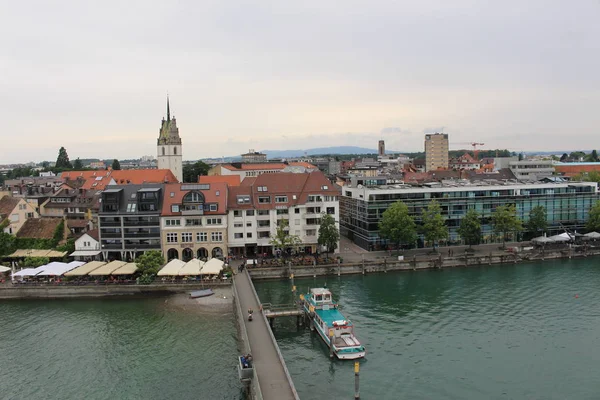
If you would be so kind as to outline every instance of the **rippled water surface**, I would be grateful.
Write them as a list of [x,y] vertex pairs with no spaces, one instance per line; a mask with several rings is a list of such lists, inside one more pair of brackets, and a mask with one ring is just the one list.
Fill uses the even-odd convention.
[[[590,259],[438,271],[395,273],[327,279],[327,284],[342,305],[342,312],[355,323],[357,336],[366,344],[368,355],[361,365],[360,386],[362,399],[600,399],[600,259]],[[291,374],[302,399],[325,398],[352,399],[354,379],[352,362],[329,361],[327,348],[318,336],[306,330],[296,331],[295,320],[282,318],[276,322],[276,335]],[[290,281],[256,283],[262,301],[276,303],[291,301]],[[323,285],[325,278],[295,280],[299,290]]]
[[82,300],[57,300],[14,302],[0,302],[0,399],[237,399],[242,398],[235,368],[236,346],[236,333],[232,312],[226,308],[223,312],[200,313],[193,308],[172,307],[162,299]]

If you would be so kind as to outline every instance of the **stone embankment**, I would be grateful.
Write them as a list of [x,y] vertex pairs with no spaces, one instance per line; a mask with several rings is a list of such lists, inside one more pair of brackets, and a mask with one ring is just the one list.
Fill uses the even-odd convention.
[[24,299],[47,298],[69,298],[92,297],[135,296],[139,297],[146,296],[154,296],[178,293],[184,293],[195,290],[225,286],[230,286],[231,282],[212,282],[203,284],[199,283],[195,284],[161,284],[139,285],[88,285],[84,286],[54,285],[50,284],[44,285],[34,285],[24,284],[14,285],[10,283],[0,285],[0,299]]
[[289,278],[292,272],[296,278],[335,275],[363,274],[393,271],[403,271],[437,269],[442,269],[456,267],[467,267],[502,264],[514,264],[523,262],[553,259],[600,256],[600,248],[592,248],[585,251],[575,251],[576,249],[567,248],[558,250],[538,249],[531,249],[523,251],[507,252],[491,252],[487,254],[478,253],[466,253],[449,256],[445,253],[433,254],[422,256],[414,256],[400,260],[395,256],[372,259],[367,258],[358,262],[339,262],[335,264],[294,266],[262,267],[253,267],[249,269],[253,280]]

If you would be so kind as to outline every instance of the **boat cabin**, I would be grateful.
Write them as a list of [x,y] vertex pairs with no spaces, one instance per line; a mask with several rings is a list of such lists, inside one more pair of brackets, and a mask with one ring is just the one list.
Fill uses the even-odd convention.
[[316,305],[333,304],[332,293],[328,290],[330,289],[322,288],[313,288],[315,289],[311,289],[311,298],[312,302]]

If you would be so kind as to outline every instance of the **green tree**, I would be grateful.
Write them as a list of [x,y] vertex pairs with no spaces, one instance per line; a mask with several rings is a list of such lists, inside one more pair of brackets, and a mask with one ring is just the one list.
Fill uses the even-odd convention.
[[0,228],[0,256],[8,255],[12,253],[16,250],[16,239],[13,235],[3,232]]
[[285,257],[286,252],[284,251],[289,248],[295,249],[302,244],[302,240],[297,235],[293,235],[289,234],[289,220],[283,219],[279,220],[275,235],[271,238],[269,242],[273,247],[275,249],[280,249]]
[[569,157],[567,153],[563,153],[561,157],[560,158],[560,162],[565,162],[567,161]]
[[119,160],[115,159],[114,159],[112,163],[112,170],[121,170],[121,168]]
[[144,253],[135,259],[135,262],[138,268],[138,272],[141,272],[140,281],[143,283],[151,283],[160,269],[165,263],[165,260],[161,252],[157,250],[152,250]]
[[318,244],[327,248],[326,255],[327,260],[329,252],[333,252],[337,248],[340,237],[339,231],[336,225],[335,220],[333,216],[329,214],[323,213],[319,230]]
[[36,268],[40,266],[48,264],[50,262],[48,257],[26,257],[24,260],[24,266],[28,268]]
[[74,161],[73,165],[73,169],[78,170],[84,169],[83,168],[83,164],[79,157]]
[[578,175],[573,176],[572,180],[579,181],[583,181],[600,183],[600,172],[596,171],[591,171],[589,172],[583,172],[576,174]]
[[586,224],[586,227],[589,232],[596,231],[600,231],[600,201],[597,201],[592,207],[589,212],[588,216],[588,220]]
[[521,151],[521,153],[519,153],[518,157],[518,161],[522,161],[524,159],[524,155]]
[[441,209],[439,203],[435,200],[431,200],[426,209],[423,209],[422,214],[423,233],[426,241],[432,243],[432,247],[435,249],[436,242],[443,239],[447,239],[448,235],[448,230],[444,222],[444,220],[441,214]]
[[59,153],[56,161],[55,168],[58,169],[72,169],[73,166],[69,160],[69,157],[65,148],[61,147],[59,150]]
[[502,206],[498,206],[492,215],[492,223],[495,234],[501,233],[503,241],[503,248],[505,248],[506,237],[507,233],[512,232],[520,232],[522,229],[522,222],[518,218],[516,214],[516,207],[513,205],[506,205]]
[[480,217],[478,213],[473,209],[469,209],[462,220],[461,220],[459,228],[456,230],[465,243],[469,245],[469,248],[480,243],[481,239],[481,228]]
[[570,158],[574,161],[579,161],[580,159],[585,158],[586,154],[584,152],[580,151],[575,151],[570,153],[569,158]]
[[198,161],[192,164],[188,163],[183,165],[182,176],[183,174],[183,181],[186,183],[198,183],[198,177],[202,175],[207,175],[209,170],[210,170],[210,166],[202,161]]
[[589,162],[598,162],[599,160],[598,155],[596,150],[592,150],[592,152],[588,155],[585,156],[585,160]]
[[383,214],[380,222],[379,223],[379,236],[396,244],[398,253],[400,252],[400,243],[412,244],[417,240],[416,225],[413,217],[409,215],[407,206],[403,202],[399,201],[391,205]]
[[547,231],[547,215],[545,207],[541,206],[536,206],[532,208],[529,214],[529,219],[527,223],[527,228],[528,232],[532,235],[532,238],[537,236],[538,234],[542,234]]

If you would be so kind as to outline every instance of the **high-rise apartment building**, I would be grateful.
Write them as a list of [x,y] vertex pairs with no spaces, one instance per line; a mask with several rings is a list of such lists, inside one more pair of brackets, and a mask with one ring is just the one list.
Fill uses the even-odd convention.
[[448,134],[438,133],[433,134],[426,134],[424,143],[425,147],[425,156],[426,160],[425,167],[426,172],[439,169],[447,169],[449,165],[448,154],[449,147]]

